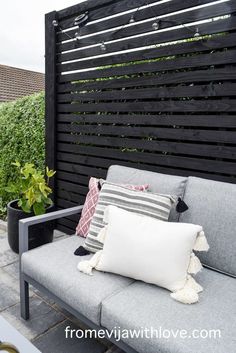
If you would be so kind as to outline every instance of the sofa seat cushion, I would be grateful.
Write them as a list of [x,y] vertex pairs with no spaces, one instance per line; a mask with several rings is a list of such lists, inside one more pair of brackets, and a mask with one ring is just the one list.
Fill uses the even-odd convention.
[[236,287],[236,280],[228,276],[206,269],[197,275],[197,281],[204,287],[204,291],[201,295],[201,299],[199,303],[189,306],[174,301],[167,295],[165,290],[155,286],[146,284],[142,282],[136,282],[132,284],[119,293],[103,301],[101,315],[101,325],[110,330],[116,328],[136,330],[142,328],[146,328],[152,330],[163,330],[167,329],[176,332],[183,329],[188,331],[188,335],[192,335],[192,330],[199,330],[203,329],[208,330],[217,329],[221,330],[221,338],[204,338],[172,338],[131,338],[125,339],[126,343],[138,352],[147,353],[203,353],[210,352],[218,353],[235,352],[236,312],[236,303],[235,299]]
[[76,256],[73,254],[76,248],[83,244],[84,239],[77,236],[71,236],[71,237],[51,243],[29,251],[22,255],[22,269],[24,273],[32,278],[45,287],[59,298],[96,324],[100,324],[100,318],[101,302],[109,296],[118,292],[131,283],[131,279],[126,278],[112,274],[104,273],[96,271],[93,276],[88,276],[78,271],[77,268],[78,262],[90,258],[92,255],[81,257]]

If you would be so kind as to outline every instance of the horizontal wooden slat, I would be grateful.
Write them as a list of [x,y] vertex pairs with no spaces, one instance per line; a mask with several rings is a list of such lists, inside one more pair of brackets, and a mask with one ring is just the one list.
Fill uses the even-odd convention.
[[[235,183],[236,179],[235,175],[225,176],[227,175],[196,171],[189,170],[185,168],[181,169],[182,168],[174,168],[167,166],[161,166],[154,164],[150,165],[148,164],[138,163],[137,161],[133,160],[133,162],[119,161],[120,162],[115,164],[117,164],[139,169],[162,173],[166,174],[184,176],[188,176],[192,175],[203,178],[222,181]],[[80,165],[75,165],[75,173],[84,173],[84,166]],[[96,173],[97,168],[91,168],[91,172],[87,175],[98,177],[99,177]],[[107,170],[104,170],[104,174],[103,178],[105,178]],[[70,164],[68,163],[64,163],[67,164],[70,169]],[[83,199],[84,201],[84,196]]]
[[[134,9],[138,7],[147,3],[145,0],[140,5],[140,0],[134,0],[127,2],[127,0],[89,0],[84,4],[82,3],[75,6],[58,12],[58,17],[60,21],[60,26],[64,29],[72,26],[74,18],[79,14],[88,10],[89,10],[89,21],[93,21],[101,19],[118,14],[121,12],[123,12]],[[148,4],[151,4],[156,2],[159,0],[148,0]],[[213,0],[209,0],[210,3]],[[69,17],[71,18],[66,18]]]
[[[85,195],[87,194],[88,190],[88,188],[84,186],[82,186],[77,183],[72,183],[64,181],[61,181],[59,178],[57,181],[57,185],[58,189],[63,189],[69,191],[74,191],[80,194]],[[61,159],[59,154],[58,157],[60,159]]]
[[91,92],[57,95],[58,102],[91,101],[109,101],[119,100],[148,99],[176,98],[183,97],[213,97],[236,96],[236,83],[226,83],[224,84],[215,84],[192,86],[163,87],[158,88],[138,89],[120,90],[100,92]]
[[[79,174],[86,175],[95,176],[101,178],[105,178],[106,174],[106,170],[98,168],[92,168],[89,166],[83,166],[83,174],[82,172]],[[64,161],[62,162],[58,161],[57,166],[58,170],[69,172],[77,173],[78,169],[75,165],[66,163]]]
[[[155,72],[172,70],[197,67],[208,66],[210,61],[211,65],[230,64],[236,64],[236,50],[229,50],[225,52],[206,54],[192,55],[192,56],[176,58],[169,58],[158,61],[141,64],[134,64],[125,66],[113,67],[110,68],[87,72],[83,72],[75,74],[78,80],[83,80],[101,78],[110,78],[119,76],[130,75]],[[72,73],[67,78],[72,77]]]
[[158,115],[139,115],[115,114],[111,115],[101,114],[84,114],[80,115],[68,114],[58,114],[58,123],[64,123],[73,122],[91,124],[108,124],[129,125],[152,126],[174,126],[172,125],[183,126],[208,127],[214,128],[218,127],[231,128],[236,128],[236,115],[164,115],[166,114]]
[[59,220],[61,221],[57,221],[56,229],[68,235],[73,235],[75,232],[75,230],[70,228],[67,228],[67,227],[63,225],[63,223],[64,225],[63,220]]
[[[82,48],[92,45],[96,44],[102,41],[106,42],[119,39],[123,39],[130,36],[135,35],[143,34],[148,32],[153,31],[152,26],[153,21],[150,22],[138,23],[134,26],[125,27],[118,31],[98,33],[94,36],[86,38],[82,38],[78,41],[72,41],[58,44],[58,51],[65,51],[73,49]],[[190,23],[228,14],[232,12],[236,11],[236,3],[232,3],[230,7],[227,3],[221,3],[213,6],[207,7],[203,9],[196,9],[186,13],[179,13],[175,15],[171,15],[164,18],[159,21],[160,29],[170,28],[184,23],[186,27]],[[149,17],[153,18],[153,13],[149,10]]]
[[217,127],[232,128],[236,128],[236,115],[169,115],[161,114],[163,115],[153,115],[115,114],[111,115],[107,114],[83,114],[79,115],[73,114],[58,114],[58,123],[66,123],[73,122],[91,124],[97,124],[95,123],[104,124],[134,125],[149,126],[171,126],[175,125],[180,126],[211,127],[212,128]]
[[[136,160],[139,162],[168,166],[180,168],[184,168],[204,171],[213,172],[217,172],[226,174],[230,174],[235,172],[235,163],[233,162],[218,161],[214,160],[184,157],[159,154],[145,154],[137,152],[132,155],[136,156]],[[86,164],[99,167],[108,168],[112,164],[118,163],[115,157],[107,159],[98,157],[78,155],[58,152],[58,159],[62,161],[66,161],[81,164]],[[58,187],[63,189],[63,184],[66,191],[71,191],[81,193],[86,195],[87,189],[77,184],[59,181],[58,182]]]
[[57,177],[59,180],[70,181],[80,184],[86,187],[88,186],[89,178],[88,176],[81,175],[69,173],[63,171],[57,170]]
[[[64,218],[58,222],[60,223],[58,224],[62,224],[67,227],[74,230],[74,234],[75,233],[75,229],[78,223],[78,221],[76,222],[72,220],[71,220],[68,218]],[[69,232],[68,234],[70,234]],[[76,250],[75,248],[74,250]]]
[[130,87],[166,85],[173,84],[189,83],[198,82],[209,82],[229,80],[236,80],[236,68],[228,67],[227,66],[223,68],[217,68],[197,70],[191,71],[159,73],[158,75],[137,77],[135,78],[124,78],[102,81],[91,82],[79,84],[66,84],[58,86],[58,92],[82,91],[109,89],[113,89],[123,87],[127,88]]
[[[156,48],[147,48],[140,51],[127,52],[123,53],[117,53],[116,55],[108,56],[101,55],[97,57],[84,60],[80,61],[80,69],[90,68],[108,65],[123,63],[131,61],[135,61],[151,59],[166,56],[176,55],[186,53],[208,51],[219,48],[230,47],[235,46],[236,34],[234,33],[225,33],[223,34],[210,36],[210,38],[198,38],[194,40],[180,43],[172,42],[167,46],[159,47],[157,52]],[[78,54],[77,50],[72,52],[64,53],[57,55],[57,62],[59,63],[68,61],[78,59]]]
[[[114,146],[133,149],[133,148],[142,149],[150,149],[151,151],[157,149],[159,145],[167,148],[169,141],[164,144],[165,145],[161,144],[166,141],[158,139],[159,140],[144,138],[139,138],[138,135],[136,139],[132,138],[130,139],[124,136],[120,137],[104,136],[98,135],[100,136],[88,135],[79,135],[74,134],[62,133],[57,133],[58,141],[63,143],[67,143],[71,142],[75,143],[96,145],[105,146]],[[74,170],[71,168],[72,172]],[[183,142],[182,140],[179,141]]]
[[[145,141],[144,143],[142,152],[143,156],[148,155],[148,153],[153,152],[188,155],[200,156],[212,158],[218,158],[220,156],[225,159],[236,159],[236,146],[215,145],[211,145],[204,143],[188,143],[180,141],[176,142],[170,141],[166,142],[160,141]],[[138,151],[140,151],[140,141],[136,139],[120,139],[114,138],[112,139],[113,143],[112,147],[107,148],[100,142],[102,139],[101,137],[96,146],[60,143],[58,145],[58,152],[63,152],[95,156],[102,156],[108,158],[113,158],[131,160],[131,161],[139,156]],[[72,181],[77,182],[82,177],[71,179],[69,175],[58,174],[58,178]]]
[[[78,194],[74,191],[68,191],[59,189],[58,192],[58,197],[60,197],[62,199],[66,200],[70,202],[77,203],[78,197],[82,195]],[[85,197],[84,194],[83,197]],[[77,223],[75,226],[76,227]]]
[[59,113],[68,112],[148,112],[146,111],[153,112],[206,112],[204,111],[213,112],[236,112],[236,101],[232,99],[213,100],[210,99],[206,100],[199,100],[177,101],[151,101],[119,103],[108,103],[86,104],[58,104],[57,108]]
[[[125,127],[115,126],[111,127],[103,126],[93,126],[92,130],[90,126],[82,126],[74,127],[71,128],[67,127],[61,127],[60,130],[65,130],[69,131],[73,130],[81,133],[94,134],[93,137],[94,144],[96,144],[96,139],[101,135],[107,135],[133,137],[146,138],[171,139],[177,140],[200,141],[226,143],[235,143],[236,136],[236,132],[232,131],[227,131],[195,130],[180,128],[173,129],[167,128],[156,128],[156,129],[148,127],[147,128],[139,127]],[[61,134],[58,134],[58,137],[64,139],[59,139],[59,141],[66,141],[66,137]],[[76,141],[76,137],[78,142],[82,141],[82,135],[76,136],[75,134],[74,139]],[[68,135],[68,142],[69,140],[72,135]],[[99,134],[99,136],[95,135]]]
[[[111,16],[118,14],[122,11],[133,10],[139,6],[140,6],[140,0],[133,0],[128,2],[125,0],[103,0],[101,1],[97,0],[93,2],[93,0],[89,0],[82,8],[81,4],[75,5],[74,10],[72,7],[70,15],[68,15],[68,8],[64,10],[67,14],[66,16],[60,14],[61,12],[57,13],[60,20],[60,27],[63,29],[69,28],[73,26],[75,16],[89,10],[89,22],[98,20]],[[157,2],[159,0],[148,0],[149,4]],[[145,5],[147,1],[143,2],[143,5]],[[76,6],[79,8],[76,10]],[[211,1],[213,0],[208,0]]]
[[[79,204],[81,203],[79,202],[78,204],[77,200],[76,202],[70,202],[70,201],[58,198],[57,200],[57,204],[58,208],[63,209],[73,207],[78,205]],[[82,197],[78,197],[78,201],[83,199],[84,201],[84,196],[82,199]]]
[[[186,57],[182,57],[178,58],[173,57],[161,58],[157,61],[153,62],[146,62],[143,64],[136,63],[131,64],[129,63],[125,66],[114,66],[110,68],[106,69],[99,69],[86,72],[76,73],[77,80],[88,80],[102,78],[110,78],[114,76],[133,75],[133,74],[155,72],[172,70],[205,66],[209,65],[209,61],[213,65],[228,64],[235,63],[236,51],[234,50],[227,50],[227,52],[200,54],[194,53]],[[80,62],[75,64],[80,66]]]
[[[206,0],[185,0],[184,2],[181,0],[176,0],[173,2],[166,2],[152,5],[152,7],[147,7],[137,11],[126,13],[120,16],[115,18],[111,18],[101,21],[80,28],[80,36],[95,34],[94,35],[98,32],[110,29],[128,24],[132,14],[133,14],[136,22],[150,18],[167,14],[171,12],[174,12],[205,4],[206,4]],[[229,13],[232,11],[231,6],[232,0],[226,4],[220,4],[222,8],[218,10],[221,15],[223,10],[227,12],[225,13]],[[60,33],[56,36],[58,41],[68,40],[68,37],[64,33]],[[66,32],[72,37],[74,36],[77,29],[73,29]],[[210,4],[216,0],[211,0],[207,2]],[[214,6],[211,10],[215,11]],[[128,28],[132,29],[132,25]],[[186,16],[188,20],[188,13]]]
[[[118,51],[128,50],[143,47],[150,45],[165,43],[165,42],[191,38],[193,37],[193,31],[185,27],[174,30],[162,32],[151,32],[151,34],[135,38],[131,38],[120,41],[116,41],[109,43],[106,47],[106,53],[115,53]],[[204,24],[198,24],[199,31],[201,35],[217,33],[236,29],[236,19],[234,16],[226,19],[219,19],[219,20]],[[83,58],[97,55],[101,54],[100,43],[96,46],[92,47],[78,50],[78,58]],[[61,50],[59,45],[58,52],[62,51]]]

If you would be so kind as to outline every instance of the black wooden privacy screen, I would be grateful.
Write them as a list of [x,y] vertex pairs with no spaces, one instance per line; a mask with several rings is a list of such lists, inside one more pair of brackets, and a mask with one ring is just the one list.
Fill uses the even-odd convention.
[[[46,15],[46,100],[47,136],[47,164],[57,170],[55,182],[55,199],[57,206],[63,208],[73,206],[84,201],[90,176],[105,177],[107,169],[112,163],[171,174],[184,175],[192,175],[235,183],[236,169],[236,40],[236,1],[186,0],[159,1],[149,0],[91,0],[64,10]],[[76,219],[70,218],[59,222],[60,228],[71,232],[74,228]],[[76,16],[84,14],[85,22],[78,27],[74,25]]]

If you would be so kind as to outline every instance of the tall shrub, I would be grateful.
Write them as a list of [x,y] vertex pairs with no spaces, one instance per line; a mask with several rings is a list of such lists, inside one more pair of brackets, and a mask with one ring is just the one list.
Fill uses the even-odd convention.
[[39,93],[31,96],[25,97],[13,102],[4,103],[0,105],[0,214],[4,212],[6,205],[13,197],[17,197],[17,195],[10,195],[5,192],[5,188],[10,181],[14,181],[16,177],[16,168],[11,163],[18,159],[23,164],[26,162],[32,162],[39,168],[43,170],[45,158],[45,151],[44,134],[45,130],[44,111],[44,93]]

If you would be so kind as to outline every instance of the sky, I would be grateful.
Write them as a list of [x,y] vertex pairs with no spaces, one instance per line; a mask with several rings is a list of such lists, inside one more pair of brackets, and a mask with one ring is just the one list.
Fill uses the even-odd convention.
[[77,0],[1,0],[0,7],[0,64],[12,66],[35,71],[44,72],[44,56],[45,52],[44,43],[44,14],[56,10],[60,10],[79,3],[83,1]]

